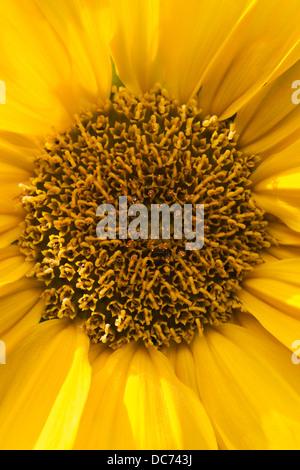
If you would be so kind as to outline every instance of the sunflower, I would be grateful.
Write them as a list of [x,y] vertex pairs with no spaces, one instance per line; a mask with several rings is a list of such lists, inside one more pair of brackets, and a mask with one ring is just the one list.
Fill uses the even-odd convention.
[[[300,376],[293,356],[300,337],[300,165],[299,107],[292,101],[293,85],[300,75],[299,22],[298,1],[258,0],[68,0],[0,0],[1,81],[5,84],[6,104],[0,106],[0,339],[6,347],[6,364],[0,365],[0,448],[5,449],[171,449],[300,449]],[[205,241],[201,250],[186,251],[183,240],[99,239],[96,234],[98,204],[114,204],[124,194],[132,203],[205,204]]]

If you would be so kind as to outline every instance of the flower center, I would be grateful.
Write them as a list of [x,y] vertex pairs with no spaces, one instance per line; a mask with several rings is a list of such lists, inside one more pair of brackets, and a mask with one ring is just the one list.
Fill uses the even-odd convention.
[[[30,275],[45,283],[44,297],[46,304],[44,319],[68,317],[80,319],[92,342],[103,342],[115,349],[133,340],[141,340],[146,344],[159,348],[172,342],[191,341],[196,331],[202,332],[206,324],[217,324],[228,321],[236,310],[241,308],[236,294],[246,274],[262,261],[258,253],[270,244],[263,212],[256,205],[252,197],[250,176],[258,161],[259,157],[246,155],[238,150],[233,121],[219,122],[216,116],[201,118],[201,112],[195,100],[182,107],[161,87],[157,88],[137,99],[124,88],[114,88],[110,102],[78,117],[74,127],[46,142],[43,150],[36,160],[36,175],[25,188],[21,199],[26,212],[23,234],[19,242],[20,248],[34,265]],[[149,210],[152,204],[204,205],[205,229],[204,244],[201,249],[187,251],[185,235],[175,240],[172,222],[170,239],[146,239],[141,236],[136,239],[99,239],[96,232],[99,219],[96,214],[99,204],[110,204],[116,206],[121,196],[126,196],[129,202],[142,204]]]

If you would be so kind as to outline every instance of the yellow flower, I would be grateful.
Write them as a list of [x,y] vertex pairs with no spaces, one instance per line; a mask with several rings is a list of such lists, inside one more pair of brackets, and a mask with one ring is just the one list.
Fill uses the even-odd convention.
[[[0,339],[6,347],[6,359],[0,358],[0,449],[300,449],[300,379],[296,361],[291,359],[300,340],[300,108],[292,99],[294,81],[300,80],[299,1],[270,0],[83,0],[0,0],[0,80],[5,83],[6,103],[0,107]],[[122,240],[100,243],[95,234],[96,208],[101,201],[111,203],[123,192],[133,200],[205,202],[206,228],[204,249],[186,255],[181,245]]]

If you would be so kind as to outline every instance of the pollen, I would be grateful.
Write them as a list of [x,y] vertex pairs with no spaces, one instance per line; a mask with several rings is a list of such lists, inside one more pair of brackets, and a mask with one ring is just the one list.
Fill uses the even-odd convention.
[[[256,204],[251,192],[251,175],[259,160],[258,155],[247,155],[238,150],[238,141],[233,120],[222,122],[215,116],[203,116],[195,100],[182,107],[164,88],[158,86],[150,92],[136,98],[124,88],[114,88],[109,101],[75,117],[74,125],[63,133],[47,139],[39,155],[35,159],[35,176],[23,186],[22,202],[26,215],[19,246],[33,266],[29,276],[35,278],[43,284],[45,305],[43,320],[67,317],[80,320],[83,328],[93,343],[104,343],[114,349],[132,341],[141,341],[157,348],[184,341],[190,343],[196,333],[204,334],[206,325],[218,325],[229,320],[241,307],[237,294],[245,277],[254,266],[262,262],[259,252],[271,244],[264,213]],[[120,196],[125,196],[133,203],[143,203],[148,209],[153,204],[203,204],[205,217],[204,244],[201,250],[186,251],[186,239],[154,239],[99,239],[95,233],[99,219],[96,214],[99,204],[116,204]]]

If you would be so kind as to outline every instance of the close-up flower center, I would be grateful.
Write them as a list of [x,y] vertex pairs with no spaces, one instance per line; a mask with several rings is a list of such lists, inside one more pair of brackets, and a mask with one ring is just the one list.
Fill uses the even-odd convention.
[[[67,317],[79,319],[93,343],[102,342],[115,349],[129,342],[139,340],[158,348],[184,340],[189,343],[198,330],[201,334],[207,325],[217,325],[227,321],[241,308],[237,295],[240,284],[257,263],[261,263],[260,250],[270,246],[271,242],[263,212],[256,204],[251,192],[251,175],[259,160],[258,155],[247,155],[239,150],[233,120],[221,122],[215,115],[203,117],[195,99],[186,105],[181,105],[169,96],[166,90],[159,86],[137,99],[124,88],[113,88],[111,100],[77,117],[72,128],[47,140],[41,152],[35,159],[35,177],[23,186],[22,203],[26,213],[23,233],[19,241],[19,247],[33,265],[30,275],[44,283],[45,312],[43,320]],[[150,211],[153,204],[204,205],[204,244],[200,250],[186,250],[186,235],[179,239],[174,236],[174,219],[172,219],[169,239],[144,237],[142,231],[137,239],[120,237],[101,239],[97,236],[97,207],[103,203],[115,206],[118,214],[118,201],[122,196],[127,198],[129,204],[142,204]]]

